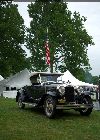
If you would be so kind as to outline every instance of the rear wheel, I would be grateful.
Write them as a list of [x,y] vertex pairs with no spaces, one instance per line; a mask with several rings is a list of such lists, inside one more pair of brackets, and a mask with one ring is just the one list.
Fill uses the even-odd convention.
[[[93,107],[89,108],[85,108],[80,110],[80,114],[83,116],[89,116],[91,114]],[[83,102],[81,103],[86,104],[88,105],[89,104],[93,104],[93,103],[91,98],[87,96],[88,97],[84,97],[83,100]]]
[[51,96],[47,96],[44,102],[44,109],[45,113],[48,118],[53,118],[55,114],[56,110],[56,102],[55,98]]
[[24,105],[20,96],[18,99],[18,107],[22,109],[26,108],[25,107],[25,103]]

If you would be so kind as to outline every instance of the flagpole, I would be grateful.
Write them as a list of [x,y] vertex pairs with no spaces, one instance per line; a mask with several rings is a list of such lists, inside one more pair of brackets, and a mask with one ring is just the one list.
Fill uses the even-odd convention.
[[[48,32],[48,26],[47,28],[47,42],[49,45],[49,41]],[[50,67],[50,63],[49,66],[49,72],[51,72]],[[49,49],[50,51],[50,48]]]
[[48,38],[48,26],[47,28],[47,40]]

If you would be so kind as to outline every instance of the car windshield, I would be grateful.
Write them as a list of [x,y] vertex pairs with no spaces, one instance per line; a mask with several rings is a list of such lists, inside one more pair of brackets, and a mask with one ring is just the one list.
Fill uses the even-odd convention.
[[57,78],[61,75],[41,75],[41,82],[51,82],[49,81],[53,82],[57,82]]

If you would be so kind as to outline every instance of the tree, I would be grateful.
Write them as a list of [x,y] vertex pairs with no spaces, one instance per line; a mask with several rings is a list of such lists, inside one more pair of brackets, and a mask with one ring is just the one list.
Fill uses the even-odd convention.
[[22,17],[20,15],[18,11],[17,5],[13,5],[12,2],[13,1],[0,1],[0,37],[1,35],[0,40],[0,74],[4,77],[6,77],[17,72],[18,72],[26,67],[27,63],[26,55],[24,50],[22,49],[21,45],[24,44],[25,30],[24,21]]
[[95,85],[99,85],[99,76],[92,76],[92,83]]
[[87,49],[88,45],[93,45],[92,37],[88,35],[83,23],[86,21],[86,17],[81,17],[79,13],[75,12],[72,14],[70,10],[68,10],[67,4],[62,2],[49,1],[47,2],[42,1],[42,3],[38,0],[34,3],[30,3],[32,4],[28,5],[28,9],[29,15],[32,20],[31,19],[30,27],[28,30],[28,34],[26,39],[27,43],[27,48],[31,50],[30,51],[32,54],[31,60],[33,65],[33,69],[36,70],[40,70],[42,71],[47,70],[48,67],[45,62],[45,49],[44,45],[46,38],[46,32],[47,26],[49,31],[48,33],[50,50],[51,62],[50,66],[51,68],[51,72],[60,70],[61,72],[65,72],[67,69],[70,70],[73,75],[76,76],[77,74],[81,74],[82,69],[84,72],[84,67],[90,67],[89,62],[87,55]]
[[84,81],[87,83],[90,83],[91,85],[92,81],[92,75],[89,71],[88,69],[85,69]]

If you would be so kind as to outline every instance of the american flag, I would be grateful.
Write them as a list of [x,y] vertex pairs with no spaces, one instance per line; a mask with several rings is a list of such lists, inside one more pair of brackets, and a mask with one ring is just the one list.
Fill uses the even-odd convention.
[[49,66],[50,64],[50,51],[48,43],[48,42],[47,40],[45,44],[46,54],[46,62]]

